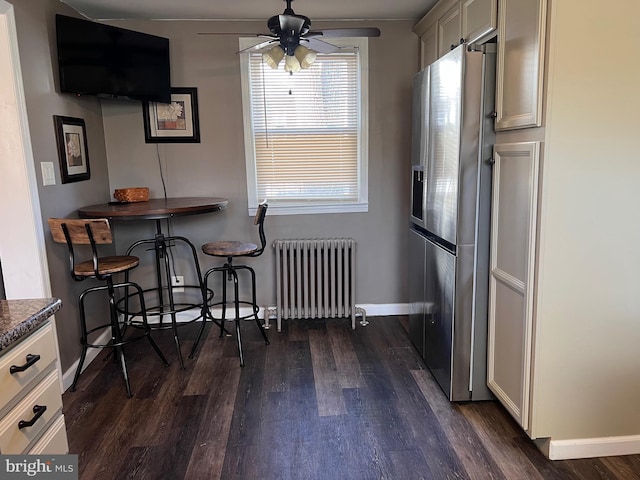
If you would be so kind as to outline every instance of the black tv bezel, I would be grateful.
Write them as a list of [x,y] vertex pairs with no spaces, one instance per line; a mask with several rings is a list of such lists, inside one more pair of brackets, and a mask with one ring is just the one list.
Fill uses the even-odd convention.
[[[60,92],[74,94],[80,96],[93,96],[121,100],[129,100],[147,102],[158,102],[169,103],[171,98],[170,63],[169,39],[164,37],[145,33],[70,16],[60,14],[56,14],[55,24],[56,28],[56,54],[58,66],[58,76]],[[162,74],[160,78],[165,78],[166,83],[151,93],[145,93],[136,86],[136,92],[125,92],[121,89],[105,89],[100,87],[83,89],[69,87],[70,82],[65,79],[69,68],[64,65],[67,53],[59,34],[59,30],[73,22],[84,27],[95,28],[97,34],[107,32],[125,35],[127,39],[132,37],[147,40],[151,40],[156,43],[165,44],[163,49],[166,50],[166,65],[157,70]],[[97,69],[101,68],[111,72],[114,68],[102,64],[94,66]]]

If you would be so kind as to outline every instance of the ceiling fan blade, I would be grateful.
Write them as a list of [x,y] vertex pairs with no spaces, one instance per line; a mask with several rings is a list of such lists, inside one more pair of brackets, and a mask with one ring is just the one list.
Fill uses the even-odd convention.
[[340,51],[340,47],[334,45],[323,41],[316,38],[301,38],[301,43],[304,42],[304,46],[319,53],[327,54],[334,53]]
[[275,39],[270,40],[241,50],[235,53],[240,54],[250,52],[256,52],[261,50],[273,44],[277,44],[279,40]]
[[363,28],[332,29],[326,29],[319,31],[310,31],[303,36],[308,38],[320,36],[325,37],[380,37],[380,29],[373,27],[365,27]]
[[197,35],[208,35],[215,36],[213,35],[222,36],[239,36],[249,37],[253,36],[273,38],[273,36],[265,34],[257,34],[254,32],[249,33],[245,32],[196,32]]
[[281,30],[288,32],[293,31],[296,33],[300,33],[303,27],[305,22],[304,18],[297,16],[282,14],[278,16]]

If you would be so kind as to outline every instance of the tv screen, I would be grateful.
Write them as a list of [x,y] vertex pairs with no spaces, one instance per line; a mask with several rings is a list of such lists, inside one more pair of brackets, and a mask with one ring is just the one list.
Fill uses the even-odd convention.
[[57,14],[56,19],[56,33],[60,86],[61,92],[145,101],[170,102],[170,82],[169,39]]

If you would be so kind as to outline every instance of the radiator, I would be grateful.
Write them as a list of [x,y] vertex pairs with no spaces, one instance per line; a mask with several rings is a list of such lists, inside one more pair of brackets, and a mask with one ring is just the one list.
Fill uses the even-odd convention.
[[351,318],[352,329],[356,327],[356,316],[362,316],[361,325],[367,325],[366,312],[361,308],[355,306],[356,267],[356,241],[348,238],[334,238],[330,239],[299,239],[275,240],[273,244],[275,251],[276,299],[276,307],[267,310],[266,327],[270,316],[275,316],[277,320],[277,330],[281,331],[281,319],[340,318]]

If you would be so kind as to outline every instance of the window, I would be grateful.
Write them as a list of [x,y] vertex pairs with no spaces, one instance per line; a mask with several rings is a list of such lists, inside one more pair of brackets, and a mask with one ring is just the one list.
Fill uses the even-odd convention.
[[[270,214],[326,213],[333,212],[367,212],[367,95],[367,39],[348,39],[348,44],[332,38],[332,43],[344,46],[340,52],[327,55],[318,54],[312,67],[290,75],[283,70],[283,63],[275,70],[264,64],[260,53],[241,55],[244,123],[249,212],[252,216],[259,202],[267,198]],[[246,48],[257,39],[241,39],[240,48]]]

